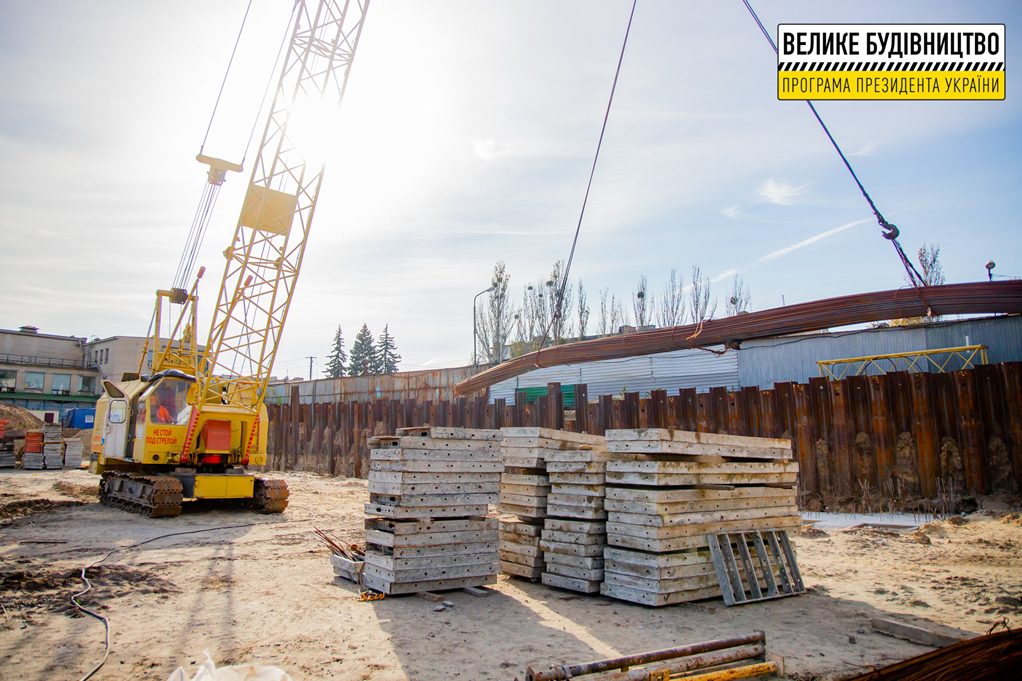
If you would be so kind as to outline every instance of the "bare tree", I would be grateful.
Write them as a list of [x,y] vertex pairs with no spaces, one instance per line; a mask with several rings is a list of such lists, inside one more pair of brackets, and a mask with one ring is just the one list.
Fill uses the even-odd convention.
[[663,292],[657,303],[655,310],[657,324],[661,327],[668,327],[683,324],[686,309],[683,287],[683,279],[677,275],[677,270],[672,268],[668,279],[664,286]]
[[[565,335],[570,335],[573,300],[573,293],[571,287],[565,281],[566,273],[563,260],[558,260],[554,265],[549,278],[546,284],[549,289],[548,315],[549,335],[554,344],[559,344]],[[556,299],[560,295],[560,300]]]
[[935,243],[929,246],[924,242],[917,252],[917,259],[922,271],[922,277],[924,285],[933,286],[938,286],[945,284],[945,278],[939,258],[940,256],[940,245]]
[[692,268],[692,282],[690,290],[690,306],[692,323],[697,324],[712,318],[716,311],[717,305],[715,300],[711,305],[711,284],[709,278],[702,275],[701,268],[695,264]]
[[489,294],[485,304],[477,311],[478,351],[489,363],[498,363],[503,360],[504,350],[511,334],[515,311],[508,292],[510,277],[504,261],[499,261],[495,264],[491,285],[493,289]]
[[730,294],[725,305],[726,316],[734,316],[747,310],[751,299],[751,295],[745,283],[739,275],[735,275],[732,284]]
[[599,307],[599,335],[604,336],[611,332],[610,313],[608,298],[609,294],[609,289],[605,287],[599,291],[600,302]]
[[518,354],[523,354],[534,350],[539,336],[542,332],[546,317],[545,299],[540,288],[534,285],[530,285],[523,291],[521,308],[516,316],[516,337]]
[[623,306],[621,301],[617,300],[615,295],[611,293],[609,320],[612,334],[617,333],[621,326],[627,323],[627,319],[625,315]]
[[578,336],[580,340],[586,336],[590,312],[587,301],[587,296],[581,278],[577,283],[577,301],[576,305],[578,326]]
[[635,317],[636,325],[640,329],[649,323],[654,305],[653,295],[648,290],[648,284],[646,275],[641,275],[637,284],[636,289],[632,297],[632,306]]

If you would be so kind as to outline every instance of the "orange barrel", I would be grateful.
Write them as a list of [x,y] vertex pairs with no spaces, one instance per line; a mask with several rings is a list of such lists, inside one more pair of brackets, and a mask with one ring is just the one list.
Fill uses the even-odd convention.
[[43,433],[40,431],[31,431],[25,433],[25,444],[24,451],[28,453],[41,453],[43,450]]

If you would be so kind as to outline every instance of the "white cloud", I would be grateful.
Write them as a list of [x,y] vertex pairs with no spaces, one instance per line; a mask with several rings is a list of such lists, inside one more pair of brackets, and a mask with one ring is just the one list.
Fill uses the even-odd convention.
[[713,277],[711,280],[712,283],[718,283],[722,281],[730,279],[736,275],[739,274],[740,270],[736,268],[731,268],[724,270]]
[[803,184],[797,186],[783,180],[775,180],[771,178],[766,180],[761,186],[758,192],[759,196],[766,201],[778,205],[792,205],[799,202],[799,197],[803,195],[808,189],[809,184]]
[[878,145],[872,141],[868,141],[858,149],[849,153],[852,156],[864,157],[871,156],[876,152]]
[[723,216],[729,219],[735,219],[741,216],[742,212],[740,208],[736,205],[732,205],[725,208],[720,211]]
[[798,242],[771,252],[760,257],[756,262],[761,263],[772,261],[785,256],[795,251],[815,243],[822,241],[861,224],[868,222],[868,219],[859,219],[819,233]]

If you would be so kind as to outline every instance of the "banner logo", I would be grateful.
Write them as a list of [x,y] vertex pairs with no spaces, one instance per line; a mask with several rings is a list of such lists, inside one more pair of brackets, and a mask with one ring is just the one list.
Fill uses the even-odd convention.
[[778,57],[778,100],[1005,100],[1005,24],[779,24],[777,35]]

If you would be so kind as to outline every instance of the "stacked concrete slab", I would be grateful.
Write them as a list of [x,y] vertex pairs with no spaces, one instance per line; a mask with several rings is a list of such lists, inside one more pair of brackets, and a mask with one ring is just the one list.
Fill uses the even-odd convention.
[[547,456],[547,469],[551,485],[541,543],[546,567],[541,579],[544,584],[585,593],[597,593],[603,576],[603,561],[602,554],[606,541],[604,501],[604,476],[608,455],[603,437],[553,430],[561,439],[561,448]]
[[488,517],[489,505],[497,503],[501,476],[500,430],[426,427],[401,429],[399,436],[374,438],[370,442],[369,502],[365,505],[366,549],[361,579],[364,586],[386,594],[396,594],[469,587],[495,583],[498,570],[498,524],[496,518]]
[[58,424],[46,424],[42,426],[43,438],[43,466],[47,469],[61,469],[63,465],[64,447],[62,427]]
[[540,543],[543,520],[546,516],[547,499],[550,485],[546,470],[547,455],[558,450],[561,441],[544,436],[557,431],[528,427],[507,427],[502,429],[501,452],[505,466],[501,480],[499,512],[518,516],[513,520],[503,520],[500,525],[500,548],[501,570],[507,574],[539,581],[545,566]]
[[799,522],[796,504],[797,463],[792,460],[791,441],[654,429],[607,431],[607,449],[623,457],[607,463],[606,481],[607,545],[604,555],[604,582],[601,594],[654,607],[721,595],[709,550],[707,534],[798,528]]
[[64,460],[63,464],[65,468],[80,468],[82,460],[83,444],[81,440],[76,438],[71,438],[64,441]]

